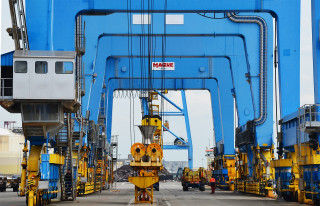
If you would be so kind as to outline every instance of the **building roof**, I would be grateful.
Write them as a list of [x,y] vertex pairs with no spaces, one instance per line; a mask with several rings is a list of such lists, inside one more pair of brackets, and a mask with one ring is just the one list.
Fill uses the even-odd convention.
[[13,66],[13,55],[14,51],[9,52],[4,54],[1,54],[1,66]]
[[28,58],[32,57],[37,58],[48,58],[71,59],[75,59],[76,55],[77,54],[73,51],[51,51],[29,50],[16,50],[13,55],[14,58]]

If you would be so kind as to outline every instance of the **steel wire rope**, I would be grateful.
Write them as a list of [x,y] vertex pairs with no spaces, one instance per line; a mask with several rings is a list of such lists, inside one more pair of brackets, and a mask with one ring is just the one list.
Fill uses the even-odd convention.
[[[164,11],[163,20],[164,28],[162,42],[162,63],[165,62],[166,48],[166,22],[167,4],[167,0],[165,0],[164,3]],[[165,68],[163,68],[161,72],[161,91],[160,92],[164,91],[165,87]],[[164,98],[161,98],[161,102],[160,109],[161,113],[159,114],[164,114]],[[161,146],[163,150],[163,135],[161,138]],[[163,130],[162,127],[161,129]]]
[[[148,31],[147,35],[148,51],[148,83],[148,95],[149,95],[152,88],[152,81],[151,76],[152,78],[151,63],[152,46],[151,39],[151,24],[150,17],[151,19],[150,8],[150,0],[148,0],[148,11],[147,9],[148,19],[147,25]],[[152,98],[151,100],[151,106],[152,104]]]
[[[127,41],[128,53],[129,59],[128,57],[129,67],[129,90],[130,90],[132,78],[131,75],[131,62],[130,49],[130,45],[132,46],[132,44],[130,44],[130,36],[131,20],[131,1],[127,0],[127,25],[128,39]],[[132,111],[131,98],[129,98],[129,105],[130,103],[129,110],[129,124],[130,136],[130,140],[131,146],[133,142],[132,139]],[[129,2],[130,4],[130,10],[129,7]]]
[[[144,0],[141,0],[141,32],[142,36],[141,37],[141,56],[145,57],[145,24],[144,19],[145,21],[144,14]],[[141,91],[145,91],[146,87],[146,78],[145,59],[143,58],[141,58],[141,63],[142,61],[141,67],[142,85],[141,84],[142,89],[143,90]],[[144,95],[146,94],[143,92],[143,96]],[[142,116],[143,118],[143,113]]]
[[[131,78],[133,77],[134,71],[133,57],[133,46],[132,23],[132,7],[131,0],[130,1],[130,23],[129,21],[130,27],[130,33],[131,31],[130,40],[130,47],[131,69]],[[133,142],[135,143],[136,136],[135,131],[134,120],[135,120],[134,97],[132,89],[133,89],[133,80],[131,80],[130,89],[131,93],[130,98],[132,98],[132,109],[133,107],[132,114],[132,128],[133,132],[134,140]]]

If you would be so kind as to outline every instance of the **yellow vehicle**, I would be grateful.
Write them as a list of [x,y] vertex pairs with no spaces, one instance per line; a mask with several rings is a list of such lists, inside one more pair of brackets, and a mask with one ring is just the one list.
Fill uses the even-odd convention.
[[183,187],[183,191],[188,191],[189,187],[194,188],[199,188],[200,191],[205,191],[205,186],[207,183],[207,175],[206,170],[202,167],[201,167],[196,171],[194,171],[190,169],[187,167],[185,167],[183,171],[183,173],[181,181]]

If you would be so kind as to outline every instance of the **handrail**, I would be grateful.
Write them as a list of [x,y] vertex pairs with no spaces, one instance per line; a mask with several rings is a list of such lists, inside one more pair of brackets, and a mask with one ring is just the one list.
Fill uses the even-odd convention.
[[299,108],[299,115],[300,123],[299,121],[300,127],[300,128],[311,127],[318,126],[316,125],[320,126],[320,104],[306,104]]

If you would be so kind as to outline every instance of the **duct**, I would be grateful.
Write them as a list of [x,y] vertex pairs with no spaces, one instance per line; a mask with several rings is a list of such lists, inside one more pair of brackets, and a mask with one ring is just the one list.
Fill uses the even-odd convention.
[[233,13],[226,13],[229,20],[230,20],[236,23],[255,23],[259,25],[260,29],[260,113],[259,117],[255,120],[255,125],[260,125],[265,122],[265,121],[267,117],[267,67],[267,25],[265,21],[262,17],[258,16],[238,16]]

